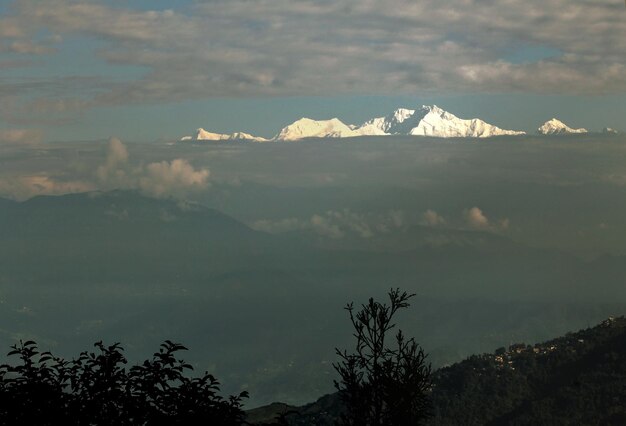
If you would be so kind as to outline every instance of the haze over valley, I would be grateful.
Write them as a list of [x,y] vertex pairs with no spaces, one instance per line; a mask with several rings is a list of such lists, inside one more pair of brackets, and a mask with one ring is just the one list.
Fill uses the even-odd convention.
[[413,309],[402,320],[425,347],[436,367],[516,341],[539,341],[597,321],[624,310],[626,202],[623,196],[626,156],[623,135],[575,135],[567,138],[521,137],[491,138],[470,143],[463,139],[416,138],[411,136],[365,137],[334,143],[322,139],[290,144],[184,144],[124,143],[119,140],[3,147],[1,230],[2,343],[5,347],[17,338],[33,338],[45,346],[70,354],[100,339],[125,342],[130,357],[140,357],[165,338],[188,343],[195,366],[216,373],[228,391],[250,389],[252,406],[277,400],[302,404],[332,390],[333,347],[346,345],[351,337],[342,306],[350,300],[362,301],[396,286],[418,293]]

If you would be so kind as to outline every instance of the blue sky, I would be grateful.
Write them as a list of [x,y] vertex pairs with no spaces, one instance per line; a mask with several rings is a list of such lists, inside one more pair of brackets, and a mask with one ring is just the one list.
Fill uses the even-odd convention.
[[506,0],[454,0],[444,3],[433,0],[376,2],[369,0],[242,0],[180,1],[16,0],[0,4],[0,127],[2,134],[36,136],[44,140],[85,140],[106,138],[113,135],[130,140],[174,139],[201,127],[218,132],[243,131],[267,137],[301,116],[319,119],[337,117],[351,124],[391,112],[394,108],[436,104],[461,117],[479,117],[505,128],[531,130],[555,115],[572,126],[599,129],[606,126],[624,129],[626,112],[626,13],[623,3],[611,0],[575,2],[560,0],[513,2]]

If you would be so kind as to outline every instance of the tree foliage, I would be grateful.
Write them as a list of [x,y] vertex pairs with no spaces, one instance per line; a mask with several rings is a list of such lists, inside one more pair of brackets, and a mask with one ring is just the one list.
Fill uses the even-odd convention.
[[183,373],[192,370],[192,366],[177,357],[177,352],[187,349],[183,346],[166,340],[151,359],[127,369],[127,361],[119,343],[107,346],[100,342],[95,344],[97,352],[82,352],[77,358],[70,361],[54,356],[49,352],[40,353],[34,341],[21,342],[13,346],[9,356],[18,356],[19,362],[13,365],[5,364],[0,366],[0,423],[8,425],[111,425],[209,424],[214,425],[240,425],[245,421],[241,401],[248,396],[246,392],[226,398],[219,396],[219,383],[215,377],[205,372],[203,376],[190,378]]
[[407,339],[400,329],[395,334],[392,345],[387,342],[388,334],[397,325],[392,321],[399,310],[410,306],[409,301],[414,295],[392,288],[389,293],[389,305],[377,302],[372,298],[356,313],[352,302],[346,308],[355,331],[356,344],[354,353],[335,349],[340,361],[334,364],[335,370],[339,373],[341,380],[334,383],[344,404],[344,410],[338,424],[348,426],[388,426],[418,425],[428,418],[430,412],[429,397],[431,367],[422,348],[412,338]]
[[432,426],[501,424],[512,425],[622,425],[626,424],[626,318],[618,318],[605,321],[599,325],[531,346],[520,351],[501,349],[492,354],[474,355],[463,361],[436,371],[433,376],[434,387],[432,394],[434,415],[430,422]]

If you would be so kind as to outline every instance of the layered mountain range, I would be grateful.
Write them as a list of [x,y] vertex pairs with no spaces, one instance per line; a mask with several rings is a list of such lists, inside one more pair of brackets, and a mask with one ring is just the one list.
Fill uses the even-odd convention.
[[[388,136],[392,135],[421,136],[447,138],[484,138],[498,136],[513,136],[526,135],[524,131],[505,130],[477,118],[469,119],[462,119],[434,105],[430,106],[424,105],[415,110],[411,109],[399,108],[387,116],[372,118],[359,125],[346,124],[337,118],[326,120],[315,120],[308,118],[302,118],[281,129],[273,138],[267,139],[240,132],[229,134],[212,133],[201,128],[197,130],[194,136],[183,137],[180,141],[230,141],[234,140],[262,142],[271,141],[295,141],[308,138],[343,138],[365,136]],[[542,135],[560,135],[588,133],[586,129],[582,128],[576,129],[568,126],[554,117],[538,128],[537,132]],[[603,133],[615,133],[613,129],[608,129]]]

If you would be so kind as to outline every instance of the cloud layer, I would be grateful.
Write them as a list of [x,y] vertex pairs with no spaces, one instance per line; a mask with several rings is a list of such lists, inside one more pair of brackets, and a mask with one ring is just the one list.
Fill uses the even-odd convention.
[[52,54],[63,46],[66,36],[99,43],[93,53],[111,65],[134,66],[147,70],[139,77],[114,82],[94,75],[68,75],[49,79],[8,81],[2,93],[15,93],[18,88],[38,87],[40,99],[20,98],[21,107],[27,110],[76,111],[92,106],[167,102],[215,97],[304,95],[448,92],[521,92],[579,94],[626,93],[626,23],[623,3],[612,0],[532,0],[521,2],[509,0],[391,1],[353,0],[206,0],[178,10],[152,11],[114,7],[103,1],[44,0],[15,0],[9,13],[0,18],[1,51],[35,55]]
[[467,229],[495,233],[502,233],[509,229],[510,222],[508,218],[501,219],[497,221],[490,220],[480,208],[472,207],[463,211],[462,221],[457,220],[450,224],[443,216],[431,209],[427,209],[417,220],[404,212],[399,210],[390,210],[384,214],[362,213],[353,212],[349,209],[333,210],[314,214],[308,219],[288,218],[277,220],[270,220],[264,219],[255,221],[251,225],[254,229],[271,233],[279,233],[295,231],[309,231],[323,237],[335,240],[353,236],[368,239],[392,232],[405,232],[413,223],[429,227],[439,227],[443,229]]
[[[109,140],[104,161],[91,172],[87,163],[70,164],[63,170],[52,173],[41,171],[32,173],[6,174],[0,177],[0,196],[6,196],[17,199],[26,199],[38,195],[53,195],[100,190],[131,189],[138,190],[149,196],[160,198],[177,198],[184,199],[191,194],[208,189],[210,185],[209,179],[210,175],[208,168],[194,168],[186,159],[176,158],[170,161],[151,162],[145,165],[131,163],[128,150],[121,140],[114,137]],[[14,142],[19,143],[19,138]]]
[[394,230],[402,229],[406,224],[404,211],[391,210],[383,214],[375,214],[357,213],[347,209],[342,210],[330,210],[323,213],[313,214],[308,220],[293,218],[289,218],[278,220],[269,220],[265,219],[256,221],[251,225],[254,229],[266,232],[277,233],[296,231],[309,231],[326,238],[339,239],[349,236],[357,236],[361,238],[368,239],[376,235],[384,234]]

